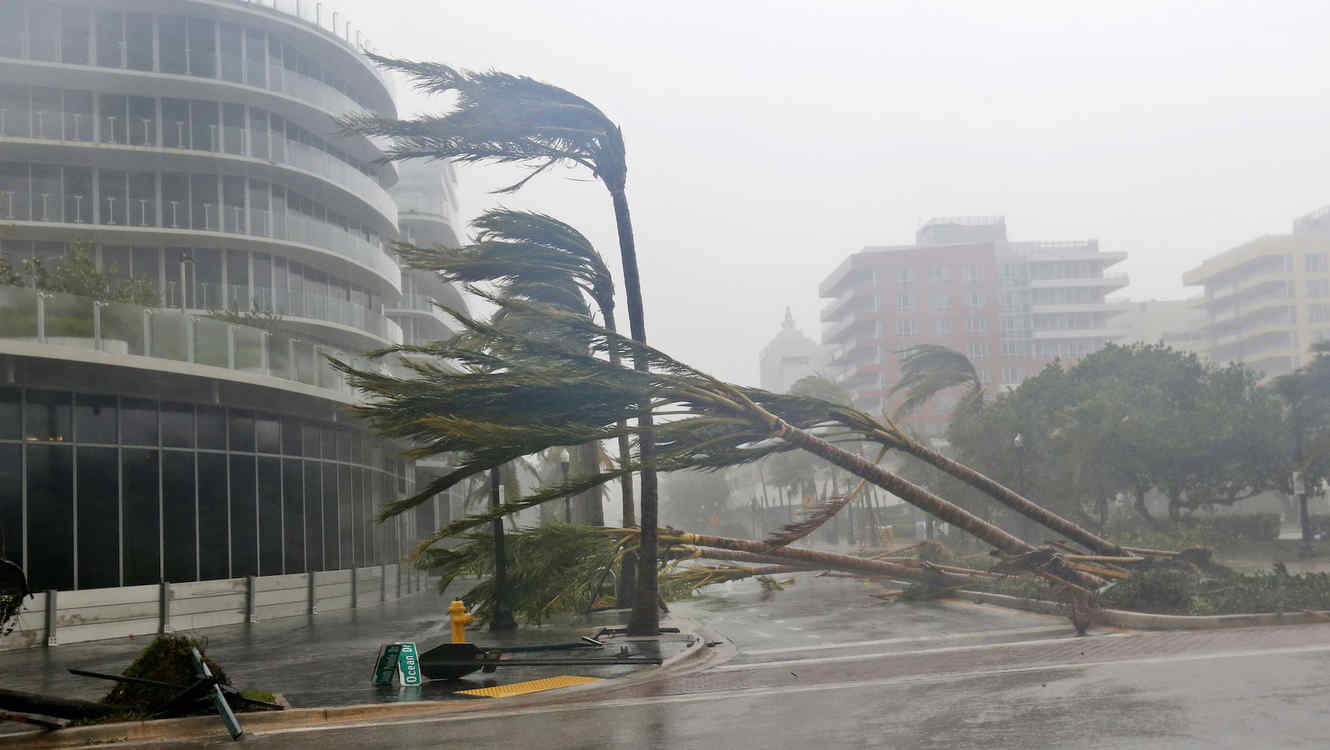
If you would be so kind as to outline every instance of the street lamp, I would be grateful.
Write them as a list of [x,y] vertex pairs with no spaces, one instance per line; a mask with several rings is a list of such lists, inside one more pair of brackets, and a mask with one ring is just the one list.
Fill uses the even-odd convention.
[[[570,455],[568,450],[565,448],[560,450],[560,455],[559,459],[562,475],[562,480],[565,485],[567,484],[570,465]],[[572,513],[571,498],[565,494],[564,509],[565,523],[572,524]]]
[[180,266],[180,308],[182,312],[186,310],[187,305],[186,298],[187,266],[192,270],[193,262],[192,258],[188,250],[184,250],[181,255]]
[[[502,517],[496,517],[492,523],[495,557],[494,587],[495,603],[495,612],[490,625],[490,632],[507,631],[517,629],[517,624],[512,612],[510,596],[506,578],[506,552]],[[503,503],[499,468],[492,468],[489,473],[490,485],[490,504],[492,509],[496,509]]]
[[[1017,492],[1024,497],[1025,493],[1024,464],[1024,441],[1022,433],[1019,432],[1014,435],[1012,443],[1015,449],[1017,464]],[[1030,541],[1033,534],[1030,521],[1022,516],[1022,524],[1026,541]]]

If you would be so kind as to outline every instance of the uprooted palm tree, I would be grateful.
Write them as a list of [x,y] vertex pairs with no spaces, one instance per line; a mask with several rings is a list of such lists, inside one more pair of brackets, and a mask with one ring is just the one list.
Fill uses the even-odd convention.
[[972,361],[963,354],[946,346],[931,344],[920,344],[903,350],[900,368],[902,378],[890,389],[890,396],[904,391],[905,398],[894,414],[898,419],[918,409],[942,391],[959,387],[964,389],[956,408],[961,412],[970,411],[983,407],[984,390],[980,376]]
[[[652,366],[647,372],[619,367],[592,354],[458,316],[469,332],[465,337],[413,349],[462,364],[462,371],[422,365],[411,381],[335,363],[370,400],[355,410],[383,434],[415,444],[416,458],[452,452],[462,456],[453,470],[411,496],[387,505],[384,515],[403,512],[468,477],[519,456],[548,448],[618,438],[620,420],[645,406],[665,420],[655,426],[660,452],[656,459],[661,470],[714,470],[793,450],[805,450],[881,488],[997,548],[1015,570],[1031,566],[1084,593],[1101,582],[1048,549],[1039,550],[944,499],[840,447],[836,444],[869,441],[886,444],[908,438],[864,413],[810,397],[778,394],[724,383],[650,347],[622,338],[580,317],[510,299],[486,297],[507,311],[547,314],[549,330],[563,332],[557,337],[588,340],[594,353],[624,345]],[[511,500],[491,512],[453,521],[420,544],[417,555],[439,540],[539,504],[615,480],[642,464],[640,448],[631,462],[604,472],[579,476]],[[489,342],[483,353],[457,341],[468,337]]]
[[[380,65],[406,74],[418,89],[431,94],[456,94],[456,109],[444,115],[426,115],[408,121],[364,115],[346,118],[345,125],[359,132],[394,139],[386,157],[392,161],[419,158],[530,165],[530,174],[497,192],[513,192],[549,168],[564,162],[585,167],[606,187],[611,196],[616,220],[632,340],[645,344],[646,337],[636,249],[626,193],[627,167],[623,136],[619,126],[592,103],[564,89],[526,77],[497,72],[470,72],[440,64],[371,56]],[[641,548],[643,553],[629,631],[634,634],[657,634],[659,626],[654,565],[658,515],[658,494],[651,412],[644,404],[637,418],[641,458]],[[635,357],[635,368],[645,373],[648,361]]]

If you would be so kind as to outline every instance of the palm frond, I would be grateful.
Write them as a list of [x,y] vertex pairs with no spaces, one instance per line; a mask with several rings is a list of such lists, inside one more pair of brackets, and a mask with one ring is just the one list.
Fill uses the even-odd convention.
[[901,378],[889,391],[891,396],[903,391],[907,396],[895,412],[898,418],[909,414],[941,392],[959,386],[967,387],[964,399],[968,409],[982,403],[982,383],[976,368],[969,358],[957,351],[945,346],[930,344],[921,344],[903,350],[900,368]]

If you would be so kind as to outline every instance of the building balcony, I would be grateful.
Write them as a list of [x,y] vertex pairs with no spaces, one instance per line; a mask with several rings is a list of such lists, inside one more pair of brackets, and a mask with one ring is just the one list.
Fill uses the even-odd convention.
[[[217,211],[229,207],[208,203],[197,206],[202,212],[201,228],[188,228],[190,206],[164,199],[166,226],[94,224],[83,222],[6,220],[6,191],[0,191],[0,221],[7,221],[8,239],[84,239],[114,245],[207,246],[268,252],[321,269],[336,271],[339,277],[374,290],[386,297],[395,297],[401,292],[401,270],[396,260],[380,246],[359,233],[295,213],[250,209],[248,216],[234,211]],[[40,200],[36,208],[38,217],[44,214]],[[187,226],[172,226],[173,219]]]
[[1098,339],[1111,340],[1128,335],[1127,331],[1114,328],[1095,328],[1091,329],[1040,329],[1032,331],[1032,338],[1036,340]]
[[172,370],[209,377],[279,385],[282,380],[328,392],[323,395],[349,402],[356,393],[326,359],[331,356],[359,367],[370,367],[368,360],[295,336],[281,329],[266,330],[190,312],[92,300],[88,298],[15,287],[0,287],[0,350],[15,354],[51,358],[77,358],[151,370]]
[[1083,303],[1031,304],[1029,311],[1032,314],[1083,313],[1094,313],[1099,312],[1113,314],[1123,313],[1130,309],[1130,304],[1106,302],[1097,302],[1095,303]]
[[[439,333],[447,334],[437,338],[444,338],[460,332],[461,328],[460,324],[435,304],[433,298],[424,295],[410,294],[405,294],[395,303],[385,308],[385,314],[393,317],[406,316],[426,319],[438,324]],[[443,299],[438,301],[446,303]]]
[[845,336],[853,332],[870,331],[875,328],[875,322],[873,318],[854,316],[825,328],[822,333],[822,344],[832,344],[840,342]]
[[1113,274],[1106,274],[1101,277],[1047,279],[1032,279],[1029,283],[1031,288],[1042,289],[1065,288],[1102,288],[1111,290],[1126,287],[1129,283],[1129,276],[1123,272]]
[[[195,315],[208,315],[212,311],[227,311],[231,313],[280,316],[285,327],[355,351],[373,349],[403,343],[402,330],[398,324],[384,315],[343,298],[258,287],[251,288],[247,285],[225,285],[210,283],[192,283],[185,301]],[[164,298],[168,309],[179,309],[181,304],[177,280],[167,280]]]
[[[4,109],[0,108],[0,143],[8,159],[49,163],[92,164],[104,169],[165,172],[206,172],[262,179],[305,193],[343,214],[368,221],[380,235],[391,236],[397,233],[398,210],[388,191],[377,180],[322,151],[290,140],[262,156],[249,155],[249,145],[238,146],[234,151],[222,150],[215,141],[197,149],[189,147],[188,133],[171,132],[163,139],[168,145],[156,145],[155,133],[130,144],[121,124],[113,123],[97,132],[103,142],[92,141],[90,125],[86,137],[74,128],[64,138],[58,120],[37,137],[9,136]],[[248,130],[226,128],[226,142],[249,143]]]
[[837,320],[848,314],[859,312],[870,311],[872,307],[871,287],[854,288],[831,303],[820,312],[820,319],[823,323]]

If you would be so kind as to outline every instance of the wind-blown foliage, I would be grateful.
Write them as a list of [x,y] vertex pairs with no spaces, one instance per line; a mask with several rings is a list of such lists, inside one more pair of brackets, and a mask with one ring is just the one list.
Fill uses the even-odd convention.
[[[609,191],[614,209],[631,335],[637,343],[647,342],[635,240],[626,192],[627,166],[624,140],[620,128],[590,102],[561,88],[526,77],[497,72],[466,72],[442,64],[373,57],[381,65],[407,74],[418,89],[433,94],[456,94],[455,108],[447,114],[425,116],[406,121],[364,115],[347,118],[343,124],[359,132],[393,138],[388,160],[419,158],[529,165],[531,171],[525,178],[497,192],[515,192],[537,175],[562,162],[585,166]],[[642,546],[643,551],[629,631],[637,635],[658,634],[654,562],[658,513],[658,489],[651,410],[641,398],[642,407],[637,416],[639,426]],[[631,483],[624,481],[624,522],[632,519]],[[644,357],[635,359],[634,368],[644,372],[650,367]]]
[[891,396],[903,391],[906,397],[896,411],[897,419],[916,410],[939,393],[952,388],[961,387],[965,389],[956,410],[964,413],[982,407],[984,391],[978,372],[968,357],[946,346],[930,344],[919,344],[903,351],[900,367],[901,378],[890,390]]
[[[651,371],[622,368],[597,357],[458,315],[459,321],[475,336],[491,342],[485,354],[452,341],[411,349],[465,364],[460,373],[426,363],[415,365],[418,377],[410,381],[334,363],[371,399],[356,411],[383,434],[415,443],[417,457],[449,452],[462,454],[455,470],[386,509],[385,514],[401,512],[489,467],[544,448],[618,437],[620,421],[636,412],[644,393],[656,415],[668,419],[655,427],[659,446],[658,465],[662,470],[706,470],[741,464],[796,448],[807,450],[869,480],[1010,554],[1024,554],[1034,548],[950,503],[832,444],[841,441],[908,439],[861,412],[806,396],[784,395],[724,383],[650,347],[622,338],[580,317],[523,302],[489,296],[498,306],[530,312],[544,309],[557,338],[588,337],[595,353],[614,345],[632,347],[636,358],[650,362]],[[571,478],[566,482],[508,502],[493,512],[456,520],[422,543],[424,549],[436,540],[468,530],[503,515],[609,481],[634,468],[631,464],[611,471]]]

